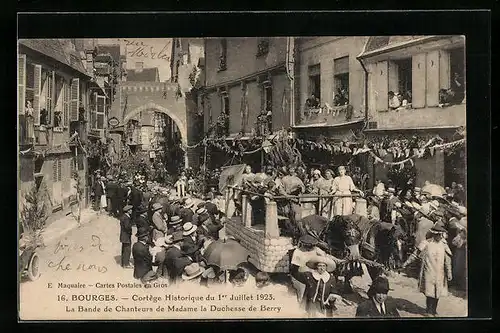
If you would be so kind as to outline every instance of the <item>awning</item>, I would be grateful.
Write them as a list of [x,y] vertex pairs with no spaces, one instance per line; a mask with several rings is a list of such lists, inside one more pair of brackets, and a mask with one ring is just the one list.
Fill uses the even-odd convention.
[[108,96],[105,90],[105,88],[102,84],[95,80],[91,80],[91,88],[100,88],[103,94],[107,99],[108,97]]

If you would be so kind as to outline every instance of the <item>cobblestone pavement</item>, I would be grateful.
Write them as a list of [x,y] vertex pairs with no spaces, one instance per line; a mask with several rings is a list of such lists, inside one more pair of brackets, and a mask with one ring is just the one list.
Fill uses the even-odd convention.
[[[20,317],[27,320],[48,319],[84,319],[97,318],[101,319],[170,318],[195,318],[205,314],[183,313],[156,313],[146,314],[117,311],[116,304],[122,304],[127,307],[140,306],[157,307],[160,303],[150,299],[146,302],[130,300],[131,294],[161,296],[171,293],[174,289],[161,284],[167,282],[160,280],[156,288],[148,289],[135,285],[130,288],[117,288],[117,284],[138,283],[132,277],[132,270],[122,269],[119,265],[121,244],[119,242],[119,223],[117,219],[102,215],[65,234],[62,239],[53,242],[39,251],[42,276],[36,281],[23,281],[20,286]],[[393,274],[389,279],[393,290],[388,294],[396,303],[403,317],[422,317],[425,309],[425,296],[418,292],[416,279],[400,274]],[[462,317],[467,315],[467,301],[463,293],[451,290],[449,296],[441,299],[438,306],[440,316]],[[343,296],[352,302],[353,306],[339,305],[335,317],[354,317],[356,305],[366,297],[367,283],[355,278],[353,282],[356,293]],[[91,313],[99,311],[95,307],[97,303],[89,295],[113,295],[118,299],[96,299],[103,304],[111,306],[114,310],[110,313]],[[207,290],[194,285],[190,292],[207,294]],[[267,317],[279,316],[286,317],[286,313],[274,314],[266,313]],[[215,318],[227,318],[228,313],[220,312]],[[82,304],[86,306],[82,311],[77,306]],[[300,313],[294,312],[296,317],[303,317]],[[293,304],[294,299],[291,295],[289,299]],[[79,299],[90,300],[82,303]],[[76,308],[76,313],[70,310]],[[84,289],[81,284],[86,284]]]

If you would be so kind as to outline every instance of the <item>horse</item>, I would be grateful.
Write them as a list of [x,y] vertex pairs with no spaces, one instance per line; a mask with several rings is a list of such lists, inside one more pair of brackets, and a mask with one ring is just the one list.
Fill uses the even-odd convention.
[[363,274],[361,263],[365,263],[372,281],[386,269],[394,269],[403,264],[402,251],[402,243],[405,235],[401,228],[395,225],[376,220],[372,220],[357,214],[342,216],[335,216],[330,220],[318,215],[310,215],[299,221],[299,228],[303,233],[307,233],[319,240],[318,246],[326,252],[336,257],[348,261],[339,268],[339,275],[345,276],[345,287],[348,292],[352,290],[349,279]]

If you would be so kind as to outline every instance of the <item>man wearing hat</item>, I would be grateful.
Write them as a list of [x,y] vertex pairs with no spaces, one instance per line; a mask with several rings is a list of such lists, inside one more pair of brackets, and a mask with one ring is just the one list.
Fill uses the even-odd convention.
[[335,272],[336,266],[334,261],[324,256],[316,256],[309,259],[306,265],[309,269],[304,272],[299,272],[296,276],[298,281],[305,285],[304,302],[305,300],[305,309],[310,317],[322,317],[326,316],[331,317],[333,309],[335,308],[334,304],[337,300],[342,299],[340,296],[335,293],[336,289],[336,280],[334,276],[328,272]]
[[176,280],[180,277],[186,266],[196,262],[197,263],[199,262],[198,257],[198,251],[196,247],[190,244],[185,244],[183,243],[180,247],[181,255],[173,260],[173,270],[174,280]]
[[147,212],[148,212],[147,208],[143,206],[139,206],[136,210],[136,215],[134,220],[133,220],[138,229],[141,228],[150,228],[150,224],[148,220],[147,219]]
[[184,283],[189,282],[193,284],[197,284],[200,285],[202,273],[206,270],[197,263],[191,263],[184,268],[184,271],[181,277],[184,282]]
[[168,229],[167,234],[172,234],[177,231],[180,231],[182,234],[182,219],[177,215],[173,215],[169,220],[168,225]]
[[133,268],[130,264],[131,248],[132,225],[131,216],[130,216],[132,209],[132,205],[128,205],[124,207],[122,216],[120,218],[120,242],[122,243],[121,256],[121,266],[124,268]]
[[141,191],[134,186],[133,186],[131,182],[128,182],[127,185],[128,190],[127,193],[128,204],[132,205],[133,206],[132,215],[132,219],[135,219],[138,213],[138,209],[142,204],[143,200],[143,196]]
[[108,175],[107,177],[108,181],[106,185],[106,192],[108,204],[108,210],[111,216],[118,217],[119,217],[118,213],[118,209],[119,203],[118,205],[117,199],[118,183],[114,181],[114,177],[112,175]]
[[165,255],[164,263],[169,276],[171,280],[171,282],[175,282],[175,279],[183,272],[177,269],[175,264],[176,260],[182,257],[181,246],[184,239],[183,234],[182,236],[182,231],[177,231],[172,234],[171,241],[171,246],[167,248]]
[[160,203],[154,203],[152,206],[151,210],[152,214],[151,223],[153,227],[153,232],[152,237],[153,241],[161,237],[165,237],[167,232],[167,225],[161,214],[161,211],[163,207]]
[[434,226],[434,222],[428,218],[429,210],[425,207],[421,207],[415,214],[415,221],[417,221],[416,231],[415,236],[415,244],[417,245],[419,244],[427,238],[427,235],[430,229]]
[[201,212],[204,208],[206,211],[205,206],[205,201],[201,201],[203,202],[198,203],[194,212],[194,214],[192,218],[192,223],[199,226],[198,220],[199,212]]
[[387,299],[387,295],[390,289],[388,279],[382,275],[374,279],[367,293],[369,298],[370,299],[359,304],[356,310],[356,317],[369,317],[373,318],[388,317],[400,317],[400,315],[395,304]]
[[419,291],[423,293],[426,297],[426,306],[427,314],[433,316],[437,316],[437,307],[438,301],[441,296],[447,296],[448,292],[448,282],[452,280],[452,273],[451,260],[452,254],[450,249],[447,244],[443,241],[443,235],[447,232],[441,225],[436,223],[430,230],[432,237],[421,242],[403,265],[402,270],[420,258],[421,262],[419,281]]
[[400,201],[396,198],[395,193],[395,189],[391,187],[392,188],[388,188],[386,196],[384,198],[381,203],[380,208],[380,220],[384,222],[391,223],[395,222],[395,203]]
[[181,219],[182,217],[183,223],[192,222],[193,218],[194,212],[192,208],[194,207],[194,203],[192,199],[191,198],[187,198],[184,203],[184,205],[182,209],[181,207],[180,214]]
[[136,236],[138,240],[132,247],[132,255],[134,259],[134,278],[139,279],[144,283],[157,279],[157,275],[153,270],[153,259],[151,254],[149,250],[150,228],[139,227]]
[[202,234],[207,237],[217,240],[219,239],[219,231],[223,228],[223,224],[217,223],[211,217],[208,213],[205,208],[202,208],[200,214],[198,218],[199,226],[200,229]]
[[198,227],[190,222],[188,222],[183,224],[183,232],[184,240],[183,244],[185,245],[189,245],[195,247],[199,251],[203,245],[203,240],[199,238],[198,231]]

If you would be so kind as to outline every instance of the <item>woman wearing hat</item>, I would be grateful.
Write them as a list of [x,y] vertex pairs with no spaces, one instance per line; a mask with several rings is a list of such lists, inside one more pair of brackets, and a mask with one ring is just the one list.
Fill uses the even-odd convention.
[[334,179],[332,193],[339,195],[346,195],[345,197],[337,198],[335,201],[335,215],[351,215],[353,212],[353,201],[350,195],[354,192],[358,192],[363,197],[363,192],[358,189],[354,184],[353,180],[350,176],[346,175],[346,170],[344,166],[339,166],[338,169],[339,176]]
[[437,309],[438,301],[441,296],[447,296],[448,290],[448,283],[452,278],[451,258],[452,254],[450,249],[447,244],[443,241],[443,234],[447,232],[441,225],[436,224],[431,228],[432,238],[422,241],[417,248],[402,266],[403,269],[415,261],[420,257],[421,263],[419,281],[419,290],[427,297],[426,308],[428,315],[437,316]]
[[310,269],[304,272],[299,272],[296,276],[298,281],[305,285],[304,302],[305,300],[305,309],[310,317],[317,317],[332,316],[335,301],[341,297],[335,293],[336,289],[336,278],[328,272],[332,272],[336,269],[336,265],[334,261],[324,256],[316,256],[309,259],[306,265]]
[[394,303],[388,302],[387,295],[390,289],[389,287],[389,283],[386,277],[378,276],[372,283],[367,293],[369,299],[359,304],[356,310],[356,317],[401,317]]

